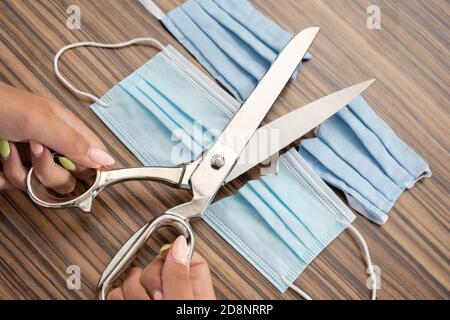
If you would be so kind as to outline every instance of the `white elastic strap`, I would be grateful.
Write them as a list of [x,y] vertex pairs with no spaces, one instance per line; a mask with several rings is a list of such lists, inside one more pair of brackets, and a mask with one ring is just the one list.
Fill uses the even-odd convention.
[[306,300],[312,300],[312,298],[305,292],[298,287],[291,283],[283,276],[282,279],[285,283],[287,285],[298,294],[304,298]]
[[139,0],[140,3],[157,19],[160,20],[164,19],[165,15],[165,13],[161,10],[159,6],[151,0]]
[[376,278],[375,271],[373,267],[368,247],[364,239],[360,233],[354,226],[350,225],[348,227],[353,236],[359,241],[363,249],[366,260],[366,261],[372,282],[372,300],[376,300],[376,296],[377,284]]
[[[357,229],[351,225],[349,225],[348,228],[351,233],[360,243],[365,255],[366,261],[371,278],[372,282],[372,295],[371,299],[376,301],[376,296],[377,284],[375,272],[372,263],[368,247],[364,239]],[[282,279],[289,287],[305,299],[308,300],[313,300],[310,296],[298,287],[291,283],[283,276]]]
[[157,47],[162,51],[165,47],[157,40],[153,38],[136,38],[129,41],[120,43],[111,44],[95,42],[81,42],[72,44],[65,46],[58,51],[54,58],[54,70],[57,77],[68,89],[74,93],[88,98],[102,106],[107,107],[108,103],[104,102],[98,97],[90,93],[80,90],[76,88],[62,76],[59,70],[58,63],[61,56],[65,51],[71,49],[79,47],[87,46],[105,48],[111,49],[114,48],[119,48],[129,46],[138,43],[148,43]]

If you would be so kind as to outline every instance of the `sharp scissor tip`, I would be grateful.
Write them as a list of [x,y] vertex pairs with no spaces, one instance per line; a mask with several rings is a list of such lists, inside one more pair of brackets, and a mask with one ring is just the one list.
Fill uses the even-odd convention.
[[310,27],[303,30],[303,31],[313,34],[313,37],[315,37],[318,33],[320,31],[320,27]]
[[371,79],[361,83],[361,84],[365,86],[365,88],[367,88],[374,83],[376,79],[372,78],[374,79]]
[[320,29],[319,27],[309,27],[304,29],[295,35],[294,38],[302,38],[304,42],[305,39],[306,40],[311,42],[314,40],[318,33]]
[[[354,85],[346,89],[354,88],[353,89],[353,91],[356,93],[360,94],[373,84],[373,83],[375,80],[376,79],[371,79]],[[345,88],[344,90],[346,90]]]

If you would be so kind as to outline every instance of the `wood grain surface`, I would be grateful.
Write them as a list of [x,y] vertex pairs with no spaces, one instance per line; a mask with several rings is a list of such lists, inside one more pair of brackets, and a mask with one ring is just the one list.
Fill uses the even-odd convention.
[[[331,92],[367,79],[376,78],[377,82],[363,95],[373,107],[401,137],[429,162],[434,175],[402,195],[390,212],[390,219],[381,228],[359,215],[354,224],[366,239],[375,264],[381,268],[381,282],[380,299],[450,299],[449,260],[449,149],[449,18],[450,6],[448,0],[384,0],[252,0],[253,4],[269,17],[293,34],[308,26],[321,26],[320,34],[311,48],[313,59],[303,66],[298,80],[290,83],[267,117],[271,120]],[[98,197],[91,214],[84,214],[75,209],[54,211],[39,208],[33,205],[24,193],[15,191],[0,193],[0,299],[93,299],[99,276],[110,259],[128,238],[145,222],[166,210],[189,199],[189,193],[154,183],[131,182],[111,187]],[[54,74],[52,64],[53,55],[64,45],[79,41],[121,42],[136,37],[149,36],[174,46],[193,61],[192,56],[135,0],[0,0],[0,80],[20,88],[57,98],[98,134],[118,161],[114,167],[138,166],[139,162],[88,108],[89,103],[74,96],[59,83]],[[316,258],[295,283],[316,299],[368,299],[370,294],[366,284],[367,276],[361,252],[350,234],[345,232]],[[209,261],[218,299],[300,299],[294,292],[280,293],[258,272],[203,221],[196,221],[194,226],[198,241],[197,250]],[[155,54],[155,50],[144,45],[119,50],[81,49],[64,54],[61,64],[62,73],[78,87],[101,95]],[[381,7],[382,30],[369,30],[366,25],[366,9],[371,3]],[[66,286],[66,268],[71,265],[81,266],[82,285],[80,290],[69,290]],[[66,26],[67,6],[75,4],[81,7],[81,30],[69,30]],[[166,233],[150,243],[135,263],[142,264],[156,254],[158,247],[170,234]],[[231,194],[252,176],[248,174],[220,190],[219,197]],[[182,0],[155,0],[166,11],[176,7]]]

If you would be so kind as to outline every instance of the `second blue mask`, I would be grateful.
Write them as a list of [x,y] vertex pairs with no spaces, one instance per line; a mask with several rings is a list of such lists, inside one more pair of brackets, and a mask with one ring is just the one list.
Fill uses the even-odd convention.
[[[162,20],[163,24],[192,55],[241,102],[247,98],[280,52],[292,38],[291,34],[269,19],[245,0],[189,0],[168,13]],[[310,55],[306,54],[305,59],[311,59]]]

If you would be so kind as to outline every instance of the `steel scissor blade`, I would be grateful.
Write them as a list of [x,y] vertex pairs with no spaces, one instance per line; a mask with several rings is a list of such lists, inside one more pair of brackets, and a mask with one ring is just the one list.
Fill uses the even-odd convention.
[[[241,154],[240,161],[235,166],[232,171],[227,177],[225,182],[229,182],[258,164],[266,160],[326,120],[347,105],[373,83],[373,79],[346,88],[321,98],[289,113],[265,125],[257,130]],[[275,137],[278,141],[269,141]]]
[[[305,29],[296,35],[284,48],[246,101],[232,119],[206,154],[191,177],[191,183],[194,196],[193,202],[187,205],[191,207],[195,204],[196,210],[202,213],[235,165],[239,156],[257,129],[303,58],[318,33],[319,27]],[[177,213],[186,209],[186,207],[177,209]],[[188,217],[191,213],[184,213]]]
[[306,29],[299,33],[288,43],[261,80],[258,85],[227,126],[223,132],[218,138],[218,140],[235,151],[239,155],[255,132],[278,97],[303,58],[318,33],[319,27]]

